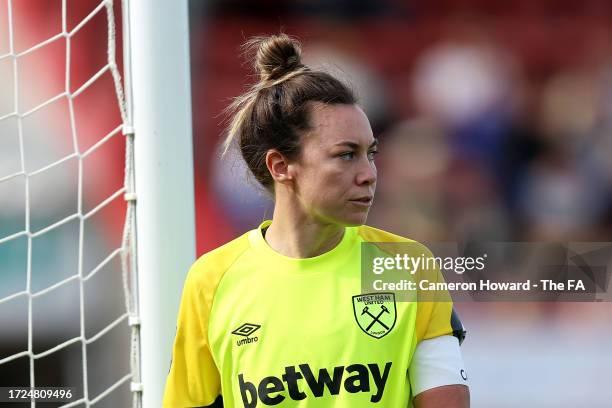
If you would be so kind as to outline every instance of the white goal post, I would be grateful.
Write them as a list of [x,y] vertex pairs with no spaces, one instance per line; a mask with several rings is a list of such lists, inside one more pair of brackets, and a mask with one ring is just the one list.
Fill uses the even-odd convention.
[[194,208],[191,97],[189,51],[188,1],[167,0],[124,0],[127,5],[124,9],[124,53],[126,86],[127,108],[133,112],[135,182],[136,197],[138,304],[141,328],[141,354],[140,363],[143,407],[160,407],[165,381],[169,368],[180,294],[186,272],[195,259],[195,212]]

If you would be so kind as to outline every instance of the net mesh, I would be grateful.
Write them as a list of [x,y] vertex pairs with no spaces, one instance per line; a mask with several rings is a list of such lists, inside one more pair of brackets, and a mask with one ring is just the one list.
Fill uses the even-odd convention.
[[[5,99],[13,99],[1,105],[13,107],[0,113],[0,133],[5,142],[12,137],[17,141],[18,148],[0,150],[0,161],[16,161],[16,170],[6,174],[0,173],[0,187],[22,182],[24,195],[7,193],[8,188],[0,191],[0,226],[0,247],[5,247],[5,252],[0,251],[0,297],[0,307],[5,306],[11,311],[0,314],[0,322],[5,329],[13,323],[6,316],[16,310],[13,305],[22,300],[27,306],[27,349],[0,355],[0,368],[22,358],[28,359],[30,386],[59,386],[80,388],[79,398],[62,406],[94,406],[121,387],[130,387],[132,407],[140,407],[139,330],[136,290],[134,226],[135,202],[133,175],[133,134],[126,106],[120,73],[117,65],[115,11],[112,0],[101,1],[77,24],[69,28],[67,0],[61,0],[61,31],[23,50],[17,50],[15,6],[18,1],[6,0],[0,25],[6,35],[8,52],[0,53],[0,63],[7,74],[1,82]],[[34,142],[25,137],[32,118],[36,118],[37,126],[44,128],[39,113],[61,102],[67,104],[66,126],[70,135],[70,152],[34,169],[29,155],[29,147]],[[65,44],[63,90],[32,106],[26,107],[24,101],[31,100],[25,93],[26,86],[20,65],[30,56],[59,43]],[[67,288],[74,288],[78,312],[50,319],[62,325],[62,319],[78,318],[78,329],[69,337],[40,351],[36,348],[34,303],[52,293],[60,293]],[[112,87],[120,119],[109,132],[87,144],[77,131],[75,100],[101,83]],[[47,176],[73,162],[76,172],[76,208],[68,208],[60,218],[41,228],[33,201],[39,200],[33,192],[41,175]],[[55,275],[41,281],[46,283],[33,285],[35,264],[33,258],[41,247],[39,243],[68,225],[74,225],[77,236],[76,265],[75,272],[56,280]],[[125,158],[117,161],[125,163],[123,185],[89,208],[85,203],[86,193],[93,187],[84,179],[84,167],[89,166],[90,160],[122,136],[125,140]],[[106,61],[102,67],[75,89],[71,75],[74,60],[80,58],[72,48],[76,36],[97,18],[106,18]],[[93,385],[98,374],[91,375],[92,365],[87,362],[94,348],[108,333],[121,327],[129,334],[129,353],[109,353],[106,359],[129,358],[128,370],[105,379],[106,385],[102,391]],[[104,243],[102,253],[94,263],[87,258],[85,241],[90,221],[119,200],[125,200],[120,205],[125,216],[120,238],[115,245]],[[63,383],[70,375],[54,380],[55,384],[41,383],[48,378],[36,362],[72,347],[80,348],[80,362],[75,365],[82,370],[82,384]],[[108,274],[115,264],[120,269],[122,293],[114,296],[101,295],[93,306],[87,306],[87,297],[100,275]],[[10,284],[10,276],[18,275],[12,268],[8,248],[20,241],[25,241],[25,284],[22,290],[14,290],[19,284]],[[123,297],[122,312],[93,331],[87,321],[88,308],[104,309],[106,302],[113,302]],[[48,74],[49,67],[45,64],[38,67],[41,80]],[[24,221],[14,222],[21,227],[12,230],[7,226],[21,215]],[[105,161],[98,158],[90,162],[103,165]],[[53,186],[61,185],[65,180],[53,180]],[[99,168],[93,172],[105,173],[106,168]],[[40,137],[51,137],[53,132],[49,131]],[[95,111],[98,107],[90,104],[87,109]],[[91,134],[91,126],[82,126]],[[95,221],[99,228],[105,222]],[[50,257],[63,256],[51,252]],[[111,149],[113,155],[119,150]],[[3,349],[14,350],[14,346]]]

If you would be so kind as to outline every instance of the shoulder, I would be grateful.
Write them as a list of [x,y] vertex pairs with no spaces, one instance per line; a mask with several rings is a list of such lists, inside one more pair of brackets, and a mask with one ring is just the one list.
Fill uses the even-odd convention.
[[415,242],[415,241],[405,237],[397,235],[393,233],[367,225],[362,225],[357,227],[357,231],[358,235],[362,237],[365,241],[370,242]]
[[[401,244],[401,246],[395,249],[401,249],[405,251],[413,252],[414,251],[422,253],[426,255],[431,255],[430,250],[423,244],[415,240],[367,225],[362,225],[357,228],[357,234],[364,242],[377,243],[390,243]],[[394,246],[385,245],[385,248],[394,248]]]
[[192,288],[198,291],[214,292],[223,276],[231,267],[250,247],[248,236],[249,231],[231,241],[200,256],[192,265],[188,273],[186,284]]

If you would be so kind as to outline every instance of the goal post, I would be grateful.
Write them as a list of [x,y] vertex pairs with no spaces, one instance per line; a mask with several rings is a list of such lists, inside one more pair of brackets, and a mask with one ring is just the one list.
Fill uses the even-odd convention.
[[134,143],[134,165],[136,209],[136,262],[138,285],[138,309],[140,329],[140,383],[133,381],[133,387],[137,389],[142,386],[142,407],[161,407],[165,381],[169,368],[180,295],[186,272],[195,259],[195,220],[190,72],[188,2],[168,0],[124,0],[124,66],[126,86],[127,120],[126,133],[133,131]]

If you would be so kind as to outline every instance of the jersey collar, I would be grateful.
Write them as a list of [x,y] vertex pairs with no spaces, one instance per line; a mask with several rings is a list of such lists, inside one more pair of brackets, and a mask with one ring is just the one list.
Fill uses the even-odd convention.
[[335,247],[328,251],[315,257],[303,258],[292,258],[279,253],[271,248],[263,236],[262,230],[268,227],[272,222],[272,220],[265,220],[256,229],[249,231],[249,241],[254,249],[271,258],[276,262],[286,263],[300,267],[317,266],[317,270],[324,264],[331,262],[336,262],[348,253],[356,236],[357,227],[346,227],[342,239]]

